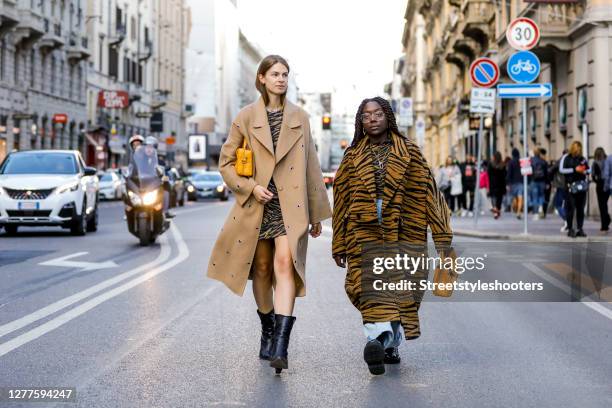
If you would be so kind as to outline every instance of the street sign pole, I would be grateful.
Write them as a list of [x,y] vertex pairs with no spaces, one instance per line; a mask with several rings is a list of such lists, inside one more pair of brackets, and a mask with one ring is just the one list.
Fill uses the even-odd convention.
[[477,157],[477,163],[476,180],[474,210],[474,226],[477,226],[481,203],[480,202],[480,177],[482,161],[481,157],[482,147],[482,137],[483,129],[484,115],[480,113],[479,128],[478,136]]
[[[525,173],[523,176],[523,207],[524,225],[524,229],[523,233],[528,235],[528,210],[528,177]],[[524,149],[524,153],[523,157],[528,157],[527,130],[527,98],[521,98],[522,102],[522,110],[523,136],[522,134]]]

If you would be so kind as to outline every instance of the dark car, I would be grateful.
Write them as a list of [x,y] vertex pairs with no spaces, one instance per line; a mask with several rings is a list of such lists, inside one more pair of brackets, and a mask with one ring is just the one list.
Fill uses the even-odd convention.
[[208,171],[204,172],[199,172],[192,176],[191,181],[196,188],[197,192],[198,198],[217,198],[223,201],[228,200],[228,196],[229,194],[228,189],[224,182],[220,173],[215,171]]

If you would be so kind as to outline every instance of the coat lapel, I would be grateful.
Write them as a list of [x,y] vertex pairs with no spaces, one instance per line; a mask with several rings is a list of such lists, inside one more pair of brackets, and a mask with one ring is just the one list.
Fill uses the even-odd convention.
[[283,116],[283,118],[275,155],[276,159],[276,163],[279,163],[282,159],[291,149],[303,134],[302,124],[299,117],[299,112],[296,106],[286,100]]
[[356,171],[373,200],[376,200],[375,171],[369,147],[369,141],[367,137],[364,137],[357,145],[353,159],[353,163]]
[[407,169],[409,167],[410,157],[407,146],[402,137],[392,133],[392,138],[393,144],[387,160],[384,191],[382,208],[384,210],[397,191]]
[[260,97],[256,103],[254,109],[254,116],[251,133],[266,149],[274,157],[274,150],[271,133],[268,121],[264,100]]

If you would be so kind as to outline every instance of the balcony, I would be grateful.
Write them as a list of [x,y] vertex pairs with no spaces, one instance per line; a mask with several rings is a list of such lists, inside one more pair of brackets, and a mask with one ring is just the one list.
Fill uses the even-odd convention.
[[482,0],[465,0],[462,6],[462,10],[464,18],[462,29],[464,36],[469,37],[476,41],[481,45],[482,49],[488,49],[488,44],[490,39],[494,38],[494,33],[492,33],[490,24],[493,20],[495,16],[494,3],[490,1]]
[[19,9],[19,21],[14,32],[15,43],[18,47],[28,49],[37,41],[42,37],[45,32],[44,29],[44,22],[41,16],[31,10],[23,9]]
[[452,45],[452,48],[455,53],[461,54],[468,58],[470,61],[474,60],[476,56],[480,55],[482,50],[480,45],[475,41],[471,38],[460,35],[455,40]]
[[48,19],[44,19],[44,26],[45,34],[41,39],[39,43],[39,47],[41,51],[46,54],[65,45],[65,41],[61,34],[61,25],[56,23],[51,25]]
[[109,38],[109,45],[116,47],[120,45],[124,40],[127,34],[126,25],[121,23],[117,23],[116,28],[115,34]]
[[144,48],[144,52],[140,52],[138,57],[138,61],[141,62],[146,61],[151,58],[151,57],[153,53],[153,44],[152,40],[149,39],[145,41]]
[[570,38],[574,27],[580,24],[584,14],[584,5],[581,3],[573,4],[560,4],[552,5],[552,11],[542,7],[538,7],[535,11],[535,19],[539,24],[541,37],[538,48],[543,48],[549,46],[556,48],[563,51],[571,51],[572,45]]
[[0,38],[13,29],[18,24],[19,16],[16,6],[15,0],[0,0]]
[[75,64],[83,60],[87,59],[91,55],[88,49],[88,41],[87,37],[82,37],[79,42],[77,34],[73,33],[70,38],[68,47],[67,48],[67,58],[70,64]]

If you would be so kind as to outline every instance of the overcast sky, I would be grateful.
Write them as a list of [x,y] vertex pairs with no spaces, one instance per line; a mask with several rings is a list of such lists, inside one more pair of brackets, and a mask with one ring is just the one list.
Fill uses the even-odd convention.
[[403,31],[406,0],[258,0],[239,0],[238,4],[241,26],[248,38],[259,44],[265,53],[277,53],[287,58],[301,92],[319,92],[334,91],[335,107],[358,105],[362,98],[382,94],[383,86],[392,80],[393,61],[402,54],[401,39]]

